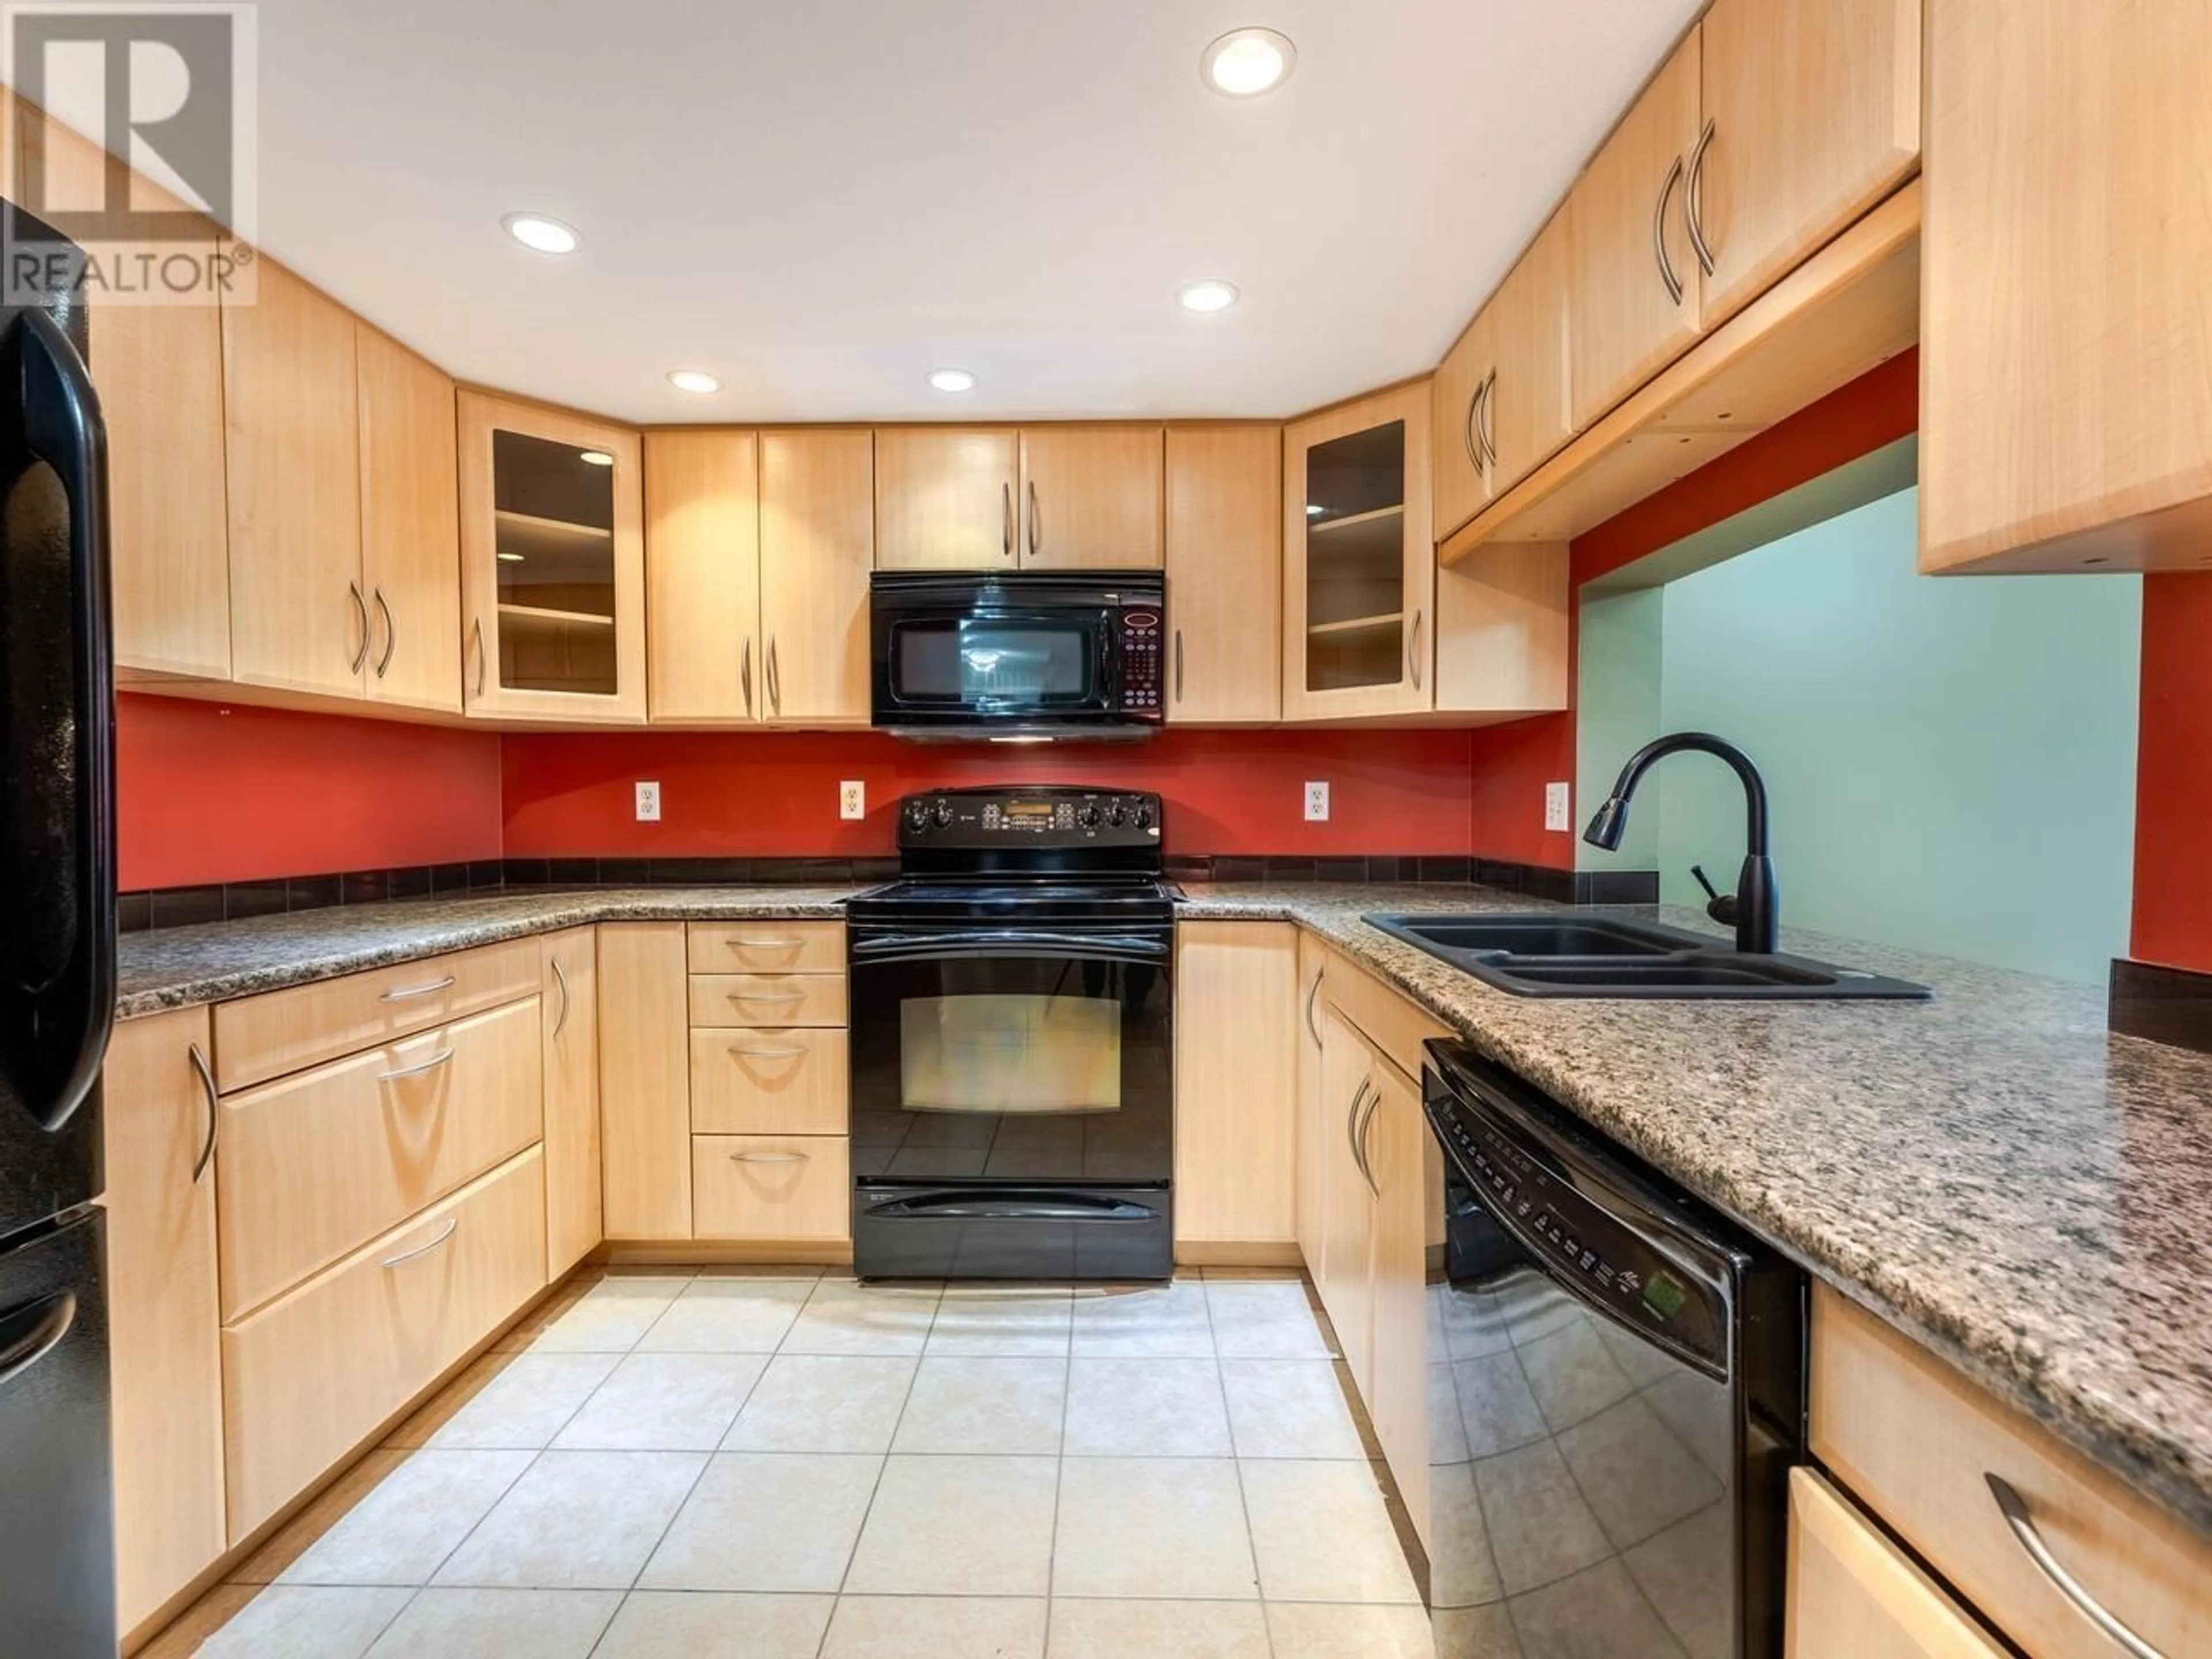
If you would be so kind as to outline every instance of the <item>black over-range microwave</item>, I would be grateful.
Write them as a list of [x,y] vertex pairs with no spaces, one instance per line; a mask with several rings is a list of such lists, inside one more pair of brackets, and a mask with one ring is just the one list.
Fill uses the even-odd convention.
[[1158,570],[1005,573],[878,572],[871,578],[872,724],[901,737],[926,739],[1142,738],[1158,728],[1164,711],[1164,578]]

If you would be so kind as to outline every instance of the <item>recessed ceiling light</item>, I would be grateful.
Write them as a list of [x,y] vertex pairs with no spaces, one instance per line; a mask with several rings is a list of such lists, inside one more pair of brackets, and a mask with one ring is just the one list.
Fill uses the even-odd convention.
[[520,553],[508,551],[500,551],[495,554],[496,561],[503,562],[520,562],[525,561],[526,556]]
[[505,215],[501,222],[511,237],[533,251],[549,254],[564,254],[574,252],[580,243],[580,235],[573,227],[558,219],[536,213],[516,212]]
[[1231,98],[1250,98],[1268,91],[1287,80],[1296,64],[1296,50],[1291,40],[1275,30],[1258,27],[1237,29],[1212,41],[1201,57],[1201,78],[1215,90]]
[[579,459],[585,464],[602,467],[612,467],[615,464],[615,457],[607,452],[598,450],[585,450],[580,453]]
[[951,393],[964,392],[972,389],[975,383],[975,376],[969,371],[955,368],[941,368],[930,372],[927,378],[929,385],[937,391]]
[[678,369],[669,372],[666,377],[669,382],[678,389],[692,394],[705,395],[718,392],[723,386],[718,377],[702,369]]
[[1184,308],[1200,313],[1217,313],[1233,306],[1239,297],[1239,290],[1233,283],[1218,278],[1194,281],[1177,290],[1176,300]]

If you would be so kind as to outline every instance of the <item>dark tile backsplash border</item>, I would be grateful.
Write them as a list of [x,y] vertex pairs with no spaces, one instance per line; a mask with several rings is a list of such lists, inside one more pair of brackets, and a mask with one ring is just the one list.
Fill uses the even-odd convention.
[[2123,958],[2112,963],[2107,1027],[2115,1033],[2154,1041],[2200,1052],[2212,1053],[2212,975]]
[[[126,933],[393,900],[552,887],[813,884],[887,881],[897,876],[896,858],[700,857],[659,859],[511,859],[301,876],[287,878],[125,892],[118,896],[118,927]],[[1430,855],[1172,855],[1165,860],[1170,878],[1190,882],[1326,882],[1352,884],[1410,883],[1462,885],[1476,883],[1561,903],[1627,904],[1656,902],[1658,876],[1648,872],[1571,872],[1499,860]]]

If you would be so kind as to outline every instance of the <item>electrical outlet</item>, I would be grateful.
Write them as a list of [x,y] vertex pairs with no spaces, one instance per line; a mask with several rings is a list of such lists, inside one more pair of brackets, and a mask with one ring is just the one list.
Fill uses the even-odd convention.
[[1330,816],[1330,784],[1324,781],[1310,781],[1304,784],[1304,817],[1308,821],[1327,821]]
[[661,798],[660,785],[656,781],[640,781],[635,785],[635,819],[640,822],[659,822],[661,817]]
[[848,820],[863,819],[866,815],[866,787],[863,781],[844,781],[839,786],[839,807],[841,818]]
[[1547,784],[1545,794],[1544,827],[1548,831],[1567,832],[1571,827],[1571,786],[1567,781],[1554,781]]

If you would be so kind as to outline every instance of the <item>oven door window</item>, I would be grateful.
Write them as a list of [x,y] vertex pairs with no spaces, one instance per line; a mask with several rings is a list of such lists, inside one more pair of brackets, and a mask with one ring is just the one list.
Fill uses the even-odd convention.
[[915,997],[900,1004],[901,1107],[910,1112],[988,1112],[1030,1117],[1065,1116],[1118,1110],[1121,1104],[1121,1010],[1118,1002],[1097,996],[1016,994]]
[[933,617],[896,623],[891,634],[890,689],[896,703],[918,708],[1000,710],[1077,710],[1105,706],[1102,665],[1104,613],[1083,614]]

